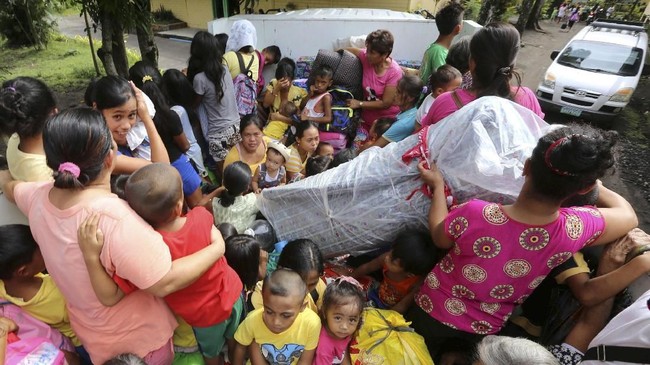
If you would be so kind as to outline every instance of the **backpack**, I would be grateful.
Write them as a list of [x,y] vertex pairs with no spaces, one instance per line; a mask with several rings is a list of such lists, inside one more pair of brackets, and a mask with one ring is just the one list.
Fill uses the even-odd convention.
[[257,84],[252,78],[252,73],[250,68],[255,59],[255,54],[253,54],[249,63],[248,66],[244,66],[243,57],[238,51],[236,53],[239,63],[240,73],[233,80],[237,108],[240,115],[241,116],[249,115],[255,113],[257,104]]
[[325,124],[319,124],[319,130],[327,132],[334,132],[346,134],[351,131],[356,131],[356,126],[360,118],[360,114],[358,110],[355,110],[347,106],[347,100],[354,98],[353,94],[342,86],[336,86],[329,90],[332,99],[331,103],[332,115],[332,122]]

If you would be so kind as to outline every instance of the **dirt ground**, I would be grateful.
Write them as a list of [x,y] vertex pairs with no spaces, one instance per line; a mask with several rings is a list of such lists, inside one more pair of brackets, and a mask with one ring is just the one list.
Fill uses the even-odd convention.
[[[597,126],[604,128],[616,130],[621,135],[620,154],[617,166],[613,174],[604,178],[603,183],[626,198],[634,207],[638,215],[640,228],[650,232],[650,88],[650,79],[643,77],[634,94],[631,101],[624,111],[611,122]],[[535,90],[551,62],[550,53],[554,50],[560,50],[578,31],[584,27],[583,23],[576,24],[570,32],[561,32],[558,24],[542,20],[541,25],[545,32],[526,31],[522,39],[523,47],[518,55],[517,66],[523,73],[523,85]],[[551,123],[586,122],[557,114],[547,114],[546,121]]]

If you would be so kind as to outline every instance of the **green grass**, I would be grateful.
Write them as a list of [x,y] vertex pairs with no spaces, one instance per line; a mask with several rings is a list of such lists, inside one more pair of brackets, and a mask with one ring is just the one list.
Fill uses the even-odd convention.
[[[4,66],[0,68],[0,81],[20,76],[29,76],[41,79],[55,91],[60,92],[85,88],[90,80],[96,75],[94,69],[91,53],[87,38],[78,37],[74,39],[59,35],[53,35],[47,47],[41,51],[31,48],[12,49],[5,47],[4,41],[0,41],[0,57]],[[139,60],[139,55],[133,51],[128,51],[129,65]],[[101,46],[101,42],[94,40],[95,50]],[[98,58],[100,72],[104,73],[103,66]]]

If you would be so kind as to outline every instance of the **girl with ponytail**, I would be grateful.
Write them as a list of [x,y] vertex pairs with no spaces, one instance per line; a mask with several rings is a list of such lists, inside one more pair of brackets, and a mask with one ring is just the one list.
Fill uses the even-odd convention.
[[[436,98],[428,113],[422,120],[423,127],[436,123],[458,110],[475,99],[485,96],[497,96],[509,99],[529,109],[543,119],[544,115],[533,91],[528,88],[521,86],[521,77],[515,69],[516,58],[520,47],[520,37],[518,31],[512,25],[505,23],[491,23],[475,33],[470,42],[470,55],[469,66],[472,77],[472,85],[467,90],[461,89],[445,93]],[[510,84],[514,78],[516,85]]]
[[224,169],[222,190],[218,198],[213,200],[212,204],[212,208],[216,226],[221,223],[228,223],[233,225],[239,233],[250,227],[259,211],[256,204],[257,196],[254,192],[246,194],[250,189],[252,178],[252,174],[249,166],[245,162],[238,161],[229,165]]

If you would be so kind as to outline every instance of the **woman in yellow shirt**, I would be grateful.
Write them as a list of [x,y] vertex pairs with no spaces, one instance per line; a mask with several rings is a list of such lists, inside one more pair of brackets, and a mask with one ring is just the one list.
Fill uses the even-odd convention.
[[240,130],[242,141],[231,148],[224,161],[224,170],[229,165],[237,161],[241,161],[247,164],[250,168],[252,173],[256,170],[258,166],[266,161],[266,152],[270,139],[262,134],[263,122],[255,115],[249,115],[241,119],[240,126]]
[[279,113],[282,107],[285,103],[292,102],[298,109],[303,98],[307,97],[307,92],[303,89],[292,84],[295,77],[295,62],[289,58],[284,58],[278,63],[275,74],[275,79],[271,80],[266,90],[263,101],[263,106],[270,109],[268,125],[264,129],[264,134],[274,140],[279,141],[282,139],[286,131],[292,124],[292,119]]

